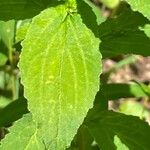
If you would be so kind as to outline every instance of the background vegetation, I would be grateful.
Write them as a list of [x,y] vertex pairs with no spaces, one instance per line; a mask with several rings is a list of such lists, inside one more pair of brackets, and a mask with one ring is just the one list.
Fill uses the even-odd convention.
[[[115,0],[76,0],[61,1],[53,0],[0,0],[0,101],[0,149],[5,150],[42,150],[46,149],[57,150],[67,149],[72,150],[127,150],[150,150],[150,139],[150,114],[150,57],[150,0],[121,0],[123,1]],[[52,88],[51,86],[47,87],[47,84],[52,84],[51,81],[50,71],[55,72],[55,68],[59,68],[59,64],[52,65],[52,61],[57,62],[57,59],[61,59],[59,55],[65,42],[66,46],[71,52],[72,58],[66,52],[64,72],[58,82],[65,89],[63,94],[68,97],[68,106],[65,100],[61,103],[62,111],[59,115],[59,103],[52,102],[52,98],[57,101],[58,97],[57,85]],[[67,13],[74,18],[73,25],[68,21],[64,19],[64,21],[67,25],[67,31],[64,26],[59,28],[59,24],[63,13],[63,8],[59,8],[60,5],[67,7]],[[89,67],[87,71],[80,61],[81,54],[87,55],[87,59],[84,63]],[[38,77],[42,76],[46,78],[48,73],[49,79],[44,85],[40,81]],[[46,51],[47,44],[50,48],[47,57],[44,58],[42,51]],[[70,68],[68,60],[72,60],[70,64],[75,62],[76,70]],[[45,69],[42,73],[42,59],[45,59]],[[74,91],[79,100],[74,102],[73,99]],[[49,26],[42,34],[42,29],[46,26],[46,22]],[[73,89],[74,80],[77,80],[76,89]],[[90,90],[87,92],[85,84],[87,82]],[[96,89],[98,89],[100,79],[100,89],[96,96]],[[102,55],[102,60],[98,52],[97,47]],[[90,78],[90,83],[85,79],[86,77]],[[54,39],[55,32],[59,34]],[[82,77],[85,71],[87,75]],[[102,73],[99,79],[97,73],[99,76],[101,71]],[[68,37],[65,37],[65,30]],[[45,58],[52,58],[51,61]],[[102,61],[103,67],[99,64]],[[94,105],[91,109],[91,107],[94,100]],[[78,28],[73,31],[73,27]],[[90,39],[94,43],[90,44]],[[86,92],[86,97],[82,94]],[[49,25],[46,21],[50,21]],[[19,65],[17,64],[21,58]],[[51,41],[54,44],[50,45]]]

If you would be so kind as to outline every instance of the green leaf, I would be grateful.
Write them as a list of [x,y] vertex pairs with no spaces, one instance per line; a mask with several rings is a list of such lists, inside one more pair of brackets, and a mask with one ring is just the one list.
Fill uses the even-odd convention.
[[144,31],[147,36],[150,37],[150,24],[146,24],[143,28],[139,28]]
[[4,140],[3,139],[0,146],[0,150],[33,150],[44,150],[44,145],[38,136],[38,130],[35,123],[32,120],[32,118],[31,114],[27,114],[21,119],[15,123],[13,127],[10,128],[10,133],[7,135],[6,136]]
[[0,66],[4,65],[5,64],[7,60],[7,56],[1,53],[0,54]]
[[16,37],[15,36],[16,40],[16,44],[17,43],[25,39],[25,37],[30,26],[30,21],[25,21],[23,22],[22,22],[20,26],[17,28]]
[[[29,108],[33,115],[33,118],[41,127],[43,139],[48,149],[61,150],[70,144],[77,130],[82,123],[87,112],[92,106],[95,95],[99,88],[99,78],[101,67],[101,59],[99,51],[99,40],[94,35],[82,22],[80,15],[76,13],[74,9],[73,10],[69,9],[62,5],[55,8],[51,8],[44,11],[38,16],[33,19],[27,34],[26,38],[22,44],[23,46],[20,63],[22,82],[25,88],[25,96],[28,100]],[[50,16],[54,16],[51,19]]]
[[[0,66],[2,66],[6,63],[7,59],[7,55],[6,57],[5,52],[1,39],[2,41],[1,37],[1,33],[0,35]],[[1,29],[2,25],[1,27],[1,21],[0,24],[0,31]]]
[[24,114],[28,112],[27,107],[27,103],[25,99],[21,98],[21,99],[16,100],[12,102],[8,105],[2,109],[0,111],[0,127],[8,126],[9,125],[15,121],[21,118],[23,114]]
[[[7,105],[11,103],[11,99],[1,96],[0,97],[0,112],[1,110],[2,109],[7,106]],[[1,91],[1,90],[0,88],[0,93],[3,93]],[[1,77],[0,79],[1,81]],[[2,94],[1,94],[1,95],[2,95]]]
[[9,56],[10,61],[13,59],[11,58],[12,56],[11,54],[13,49],[12,48],[13,44],[14,44],[15,28],[15,21],[13,20],[11,20],[6,22],[0,21],[0,38],[1,36],[0,43],[0,53],[1,61],[0,59],[1,65],[4,65],[6,62]]
[[14,43],[15,28],[15,21],[13,20],[9,20],[11,21],[3,22],[5,21],[0,21],[0,31],[1,39],[4,43],[8,49],[11,49]]
[[129,150],[127,146],[121,142],[121,141],[116,135],[114,138],[114,142],[117,148],[117,150]]
[[150,93],[147,93],[148,89],[150,92],[150,88],[147,86],[145,85],[143,88],[140,84],[136,83],[132,83],[128,84],[123,83],[117,84],[109,83],[111,84],[102,84],[101,86],[101,90],[99,92],[100,96],[103,92],[104,97],[108,100],[115,100],[120,98],[124,98],[139,97],[149,97],[149,95]]
[[77,0],[77,10],[80,15],[82,19],[82,22],[94,33],[97,38],[98,36],[98,24],[96,20],[97,19],[95,13],[94,15],[93,9],[90,5],[90,2],[86,1],[88,0],[84,0],[80,1],[82,0]]
[[139,30],[139,27],[149,23],[149,21],[144,17],[141,14],[130,11],[132,10],[127,10],[119,16],[119,17],[111,19],[109,19],[105,22],[100,25],[99,30],[100,31],[99,36],[100,37],[102,42],[101,43],[100,47],[103,57],[110,57],[121,54],[139,54],[145,56],[149,56],[150,54],[150,50],[149,52],[150,46],[150,40],[144,33],[144,32]]
[[57,1],[59,0],[0,0],[0,20],[12,20],[10,19],[20,20],[34,17],[35,16],[41,12],[43,10],[50,6],[54,6],[61,2]]
[[[117,135],[126,146],[131,150],[149,150],[150,144],[149,140],[150,134],[150,126],[145,122],[136,117],[132,116],[129,116],[115,112],[109,111],[104,111],[96,114],[90,115],[90,119],[89,116],[86,121],[86,125],[87,125],[91,133],[95,139],[101,149],[106,150],[116,150],[116,147],[114,143],[114,136]],[[91,112],[89,113],[92,113],[92,109]]]
[[[98,25],[99,23],[99,25],[107,19],[103,17],[105,16],[102,16],[102,13],[100,8],[94,4],[92,4],[94,3],[88,0],[82,0],[86,2],[85,3],[87,3],[92,9],[92,10],[94,13],[96,17],[96,18],[95,20],[94,18],[94,23],[96,19],[97,22]],[[82,11],[85,11],[86,12],[85,15],[87,18],[86,20],[90,20],[92,18],[90,17],[89,16],[89,15],[93,14],[88,10],[91,10],[87,7],[85,7],[85,5],[80,6],[82,7]],[[83,2],[80,0],[81,2],[79,3],[83,3]],[[88,13],[88,17],[86,14]],[[92,23],[90,24],[93,24],[93,20]]]
[[94,140],[90,133],[89,132],[88,128],[86,127],[88,126],[82,125],[81,125],[73,141],[72,142],[71,147],[66,150],[91,150],[92,144]]
[[149,12],[150,8],[150,1],[148,0],[126,0],[131,6],[134,11],[139,11],[141,13],[150,20],[150,10]]

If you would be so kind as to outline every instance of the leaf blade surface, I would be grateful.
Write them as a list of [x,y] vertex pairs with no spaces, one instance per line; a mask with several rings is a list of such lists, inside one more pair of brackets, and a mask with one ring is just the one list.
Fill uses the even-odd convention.
[[[99,76],[101,67],[100,60],[100,55],[98,51],[99,47],[99,40],[95,38],[91,31],[83,24],[79,15],[74,12],[71,16],[67,14],[66,6],[59,6],[58,7],[45,10],[39,16],[35,17],[29,29],[25,40],[23,43],[23,48],[21,56],[20,66],[22,78],[22,82],[25,87],[25,95],[29,101],[29,109],[33,115],[33,119],[40,124],[42,131],[46,134],[42,137],[49,149],[63,149],[70,144],[71,141],[78,128],[81,124],[89,108],[91,108],[93,103],[94,98],[99,88]],[[49,14],[54,17],[50,19]],[[45,133],[48,125],[49,128]]]
[[32,117],[31,114],[27,114],[21,119],[15,123],[13,127],[10,128],[10,133],[6,135],[5,139],[1,141],[0,149],[3,150],[13,150],[11,149],[20,150],[40,150],[44,149],[44,145],[38,136],[38,128],[37,128],[35,123],[32,121]]
[[126,146],[131,150],[148,150],[150,145],[148,138],[150,135],[150,127],[146,122],[141,120],[137,117],[132,116],[128,116],[120,113],[109,111],[102,111],[96,114],[94,114],[92,110],[91,109],[90,115],[93,113],[93,117],[89,116],[91,117],[87,119],[87,126],[88,126],[91,133],[95,138],[100,147],[101,148],[105,150],[109,150],[110,148],[114,150],[118,149],[117,148],[114,143],[114,136],[117,135]]

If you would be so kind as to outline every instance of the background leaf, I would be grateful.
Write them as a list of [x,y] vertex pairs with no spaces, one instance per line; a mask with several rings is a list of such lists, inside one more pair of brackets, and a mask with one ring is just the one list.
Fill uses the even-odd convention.
[[100,89],[99,93],[104,95],[104,97],[108,100],[116,100],[120,98],[124,98],[139,97],[149,97],[150,93],[147,93],[148,89],[150,92],[150,88],[147,86],[145,84],[143,88],[140,84],[136,83],[125,84],[121,83],[119,84],[111,83],[109,84],[102,84],[101,87],[101,91]]
[[129,149],[126,145],[122,143],[120,139],[116,136],[114,138],[114,142],[117,148],[117,150],[129,150]]
[[21,24],[19,21],[17,25],[20,27],[17,27],[16,35],[15,40],[16,38],[16,43],[17,43],[25,39],[25,37],[30,26],[31,20],[27,19],[28,20],[21,21]]
[[99,38],[100,36],[102,42],[101,43],[100,47],[103,57],[110,57],[121,54],[137,54],[145,56],[149,56],[150,54],[150,50],[149,52],[150,46],[150,40],[143,31],[139,30],[139,27],[149,23],[149,21],[140,14],[136,12],[136,13],[131,11],[131,10],[128,9],[122,13],[117,18],[109,19],[105,22],[100,25],[99,28]]
[[126,0],[131,6],[134,11],[139,11],[140,12],[146,17],[150,20],[150,10],[149,12],[150,8],[150,1],[148,0]]
[[1,39],[4,43],[8,49],[11,49],[14,42],[15,28],[15,21],[13,20],[11,20],[6,22],[2,21],[0,23],[1,25],[0,26],[1,28],[0,29]]
[[[92,22],[91,24],[93,24],[93,22],[97,21],[98,26],[99,25],[107,19],[102,15],[101,9],[90,1],[88,0],[83,0],[84,2],[83,2],[78,0],[78,5],[81,5],[80,8],[81,6],[80,11],[81,9],[80,15],[82,16],[82,15],[81,11],[82,12],[86,13],[83,15],[88,18],[84,20],[89,21],[89,18],[91,19],[92,17],[88,17],[90,15],[92,15],[92,11],[91,13],[90,8],[87,7],[86,4],[82,4],[85,2],[85,3],[87,3],[92,9],[92,10],[94,13],[96,17]],[[88,14],[88,16],[87,15],[85,14]]]
[[141,30],[143,30],[148,37],[150,37],[150,24],[146,24]]
[[4,65],[6,63],[7,59],[6,55],[5,55],[1,53],[0,54],[0,66]]
[[27,103],[25,99],[24,98],[20,98],[20,99],[14,101],[9,104],[5,107],[1,109],[0,110],[0,127],[4,127],[9,125],[15,121],[21,118],[23,115],[24,114],[28,112],[27,107]]
[[14,38],[15,34],[15,21],[13,20],[9,20],[11,21],[3,22],[5,21],[0,21],[0,37],[1,35],[0,44],[0,53],[2,54],[0,54],[2,58],[2,64],[0,65],[4,65],[8,59],[8,57],[11,62],[13,58],[12,57],[13,48],[12,48],[14,43],[15,37]]
[[131,150],[149,150],[150,145],[149,141],[150,133],[150,126],[145,122],[136,117],[130,116],[126,116],[126,115],[110,111],[103,111],[95,114],[92,109],[89,113],[91,113],[89,118],[88,116],[86,124],[87,125],[91,133],[95,139],[101,149],[106,150],[116,150],[116,147],[114,143],[114,136],[117,135],[126,146]]
[[3,1],[5,0],[0,0],[0,20],[9,20],[14,19],[19,20],[24,19],[31,18],[35,16],[41,12],[43,10],[49,7],[50,6],[54,6],[58,4],[59,3],[61,3],[57,0],[7,0]]

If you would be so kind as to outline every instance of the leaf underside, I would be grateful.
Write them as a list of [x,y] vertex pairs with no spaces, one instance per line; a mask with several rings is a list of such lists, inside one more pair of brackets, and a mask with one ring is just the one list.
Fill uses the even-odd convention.
[[0,0],[0,20],[12,20],[10,19],[20,20],[34,17],[35,16],[38,14],[43,10],[49,7],[59,5],[57,4],[63,3],[63,0]]

